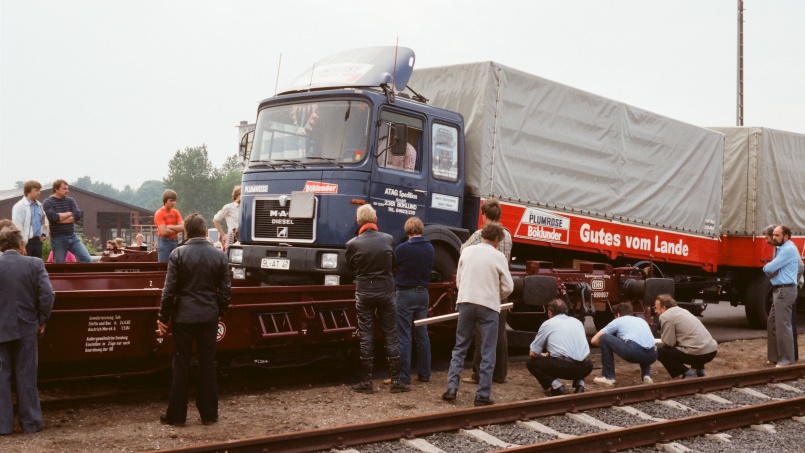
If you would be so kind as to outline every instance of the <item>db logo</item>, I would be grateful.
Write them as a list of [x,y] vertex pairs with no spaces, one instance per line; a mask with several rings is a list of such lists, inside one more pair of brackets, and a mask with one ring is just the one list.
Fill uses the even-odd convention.
[[590,282],[590,283],[592,290],[602,290],[605,288],[605,284],[604,280],[599,279],[595,279]]
[[224,323],[219,321],[217,328],[217,331],[216,342],[220,342],[224,337],[226,333],[226,327]]

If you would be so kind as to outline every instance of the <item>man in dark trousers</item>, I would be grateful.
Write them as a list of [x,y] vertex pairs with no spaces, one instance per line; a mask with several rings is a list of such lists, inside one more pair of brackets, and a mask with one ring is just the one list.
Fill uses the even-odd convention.
[[160,335],[167,333],[169,320],[174,344],[173,373],[172,384],[167,412],[159,417],[163,424],[184,426],[187,414],[189,368],[193,345],[195,341],[199,362],[199,387],[197,391],[196,403],[203,426],[218,422],[218,410],[217,380],[215,366],[215,353],[219,320],[229,305],[231,291],[229,269],[226,255],[207,240],[207,226],[203,216],[193,213],[184,221],[184,228],[189,239],[170,254],[157,325]]
[[[500,310],[498,324],[496,354],[493,376],[493,382],[501,384],[506,381],[508,366],[508,347],[506,330],[507,316],[507,310]],[[463,382],[479,384],[481,356],[481,335],[480,328],[476,325],[473,341],[475,345],[473,357],[472,376],[461,379]],[[498,200],[491,198],[485,200],[480,208],[484,226],[490,223],[498,223],[502,215],[502,209]],[[496,248],[505,256],[507,263],[511,261],[512,241],[511,234],[504,228],[504,236]],[[460,251],[462,254],[467,247],[482,243],[481,229],[477,229],[461,247]],[[505,298],[500,304],[506,303]]]
[[23,256],[25,251],[23,237],[20,231],[6,219],[0,222],[0,287],[2,291],[0,298],[0,435],[12,434],[14,418],[11,388],[11,374],[14,369],[18,408],[18,415],[22,433],[32,433],[40,431],[44,427],[37,386],[38,334],[43,334],[53,305],[54,295],[43,261],[38,258]]
[[592,371],[593,365],[589,357],[590,350],[587,341],[583,324],[576,318],[568,316],[568,307],[562,299],[555,299],[547,307],[549,319],[542,323],[535,338],[530,347],[530,357],[526,363],[527,369],[538,381],[548,396],[557,396],[567,394],[567,389],[559,379],[566,379],[573,380],[574,393],[584,393],[584,380]]
[[410,387],[400,381],[400,357],[396,325],[396,311],[394,303],[394,283],[392,271],[394,262],[394,241],[390,235],[378,231],[376,211],[369,205],[361,205],[356,212],[356,220],[360,228],[357,236],[346,243],[346,260],[349,267],[355,271],[356,296],[356,306],[360,343],[361,381],[351,387],[354,391],[362,393],[373,393],[372,377],[374,354],[374,318],[376,312],[380,321],[386,344],[386,355],[388,360],[392,393],[406,392],[410,391]]

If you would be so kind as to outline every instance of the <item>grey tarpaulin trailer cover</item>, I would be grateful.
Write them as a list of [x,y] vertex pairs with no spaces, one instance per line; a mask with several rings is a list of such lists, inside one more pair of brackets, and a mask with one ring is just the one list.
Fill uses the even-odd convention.
[[461,113],[465,119],[466,173],[467,193],[471,196],[498,196],[504,200],[584,214],[621,222],[676,230],[711,237],[720,234],[724,137],[720,133],[672,119],[492,62],[480,62],[415,70],[407,86],[429,99],[429,104]]
[[766,225],[773,223],[788,225],[797,236],[805,233],[805,134],[789,132],[760,127],[712,127],[716,131],[726,135],[724,186],[725,193],[722,211],[722,234],[759,236]]

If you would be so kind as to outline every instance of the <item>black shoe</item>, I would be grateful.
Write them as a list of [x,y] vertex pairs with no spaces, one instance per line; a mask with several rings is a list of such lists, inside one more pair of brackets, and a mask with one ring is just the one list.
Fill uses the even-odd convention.
[[575,386],[574,389],[574,394],[583,393],[584,393],[585,389],[585,386],[583,385],[579,385],[581,386]]
[[442,394],[442,399],[446,401],[455,401],[456,399],[457,391],[456,389],[448,388],[448,390]]
[[391,393],[395,393],[410,392],[411,390],[410,385],[401,381],[397,381],[396,383],[392,381],[391,388],[390,386],[390,391]]
[[166,414],[162,414],[161,416],[160,414],[160,423],[167,425],[175,426],[179,427],[183,427],[185,426],[185,422],[183,421],[179,422],[177,421],[173,421],[168,418]]
[[558,388],[551,388],[547,391],[545,392],[550,396],[557,396],[566,395],[567,391],[564,385],[563,385]]
[[216,417],[215,419],[207,420],[202,420],[202,425],[207,426],[217,423],[218,419]]
[[367,394],[373,394],[374,392],[372,381],[362,381],[358,383],[351,386],[351,389],[356,392]]
[[494,401],[487,397],[477,396],[475,398],[474,405],[477,406],[486,406],[495,404]]
[[703,368],[699,369],[696,369],[695,371],[697,376],[700,377],[705,377],[706,375],[705,369]]

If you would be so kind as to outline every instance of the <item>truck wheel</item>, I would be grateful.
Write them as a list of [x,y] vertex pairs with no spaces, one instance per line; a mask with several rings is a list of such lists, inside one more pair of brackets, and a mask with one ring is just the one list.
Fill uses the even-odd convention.
[[609,310],[606,311],[596,311],[593,315],[593,320],[596,331],[599,331],[615,318]]
[[431,282],[449,282],[451,277],[455,274],[457,266],[457,261],[446,249],[440,246],[435,246],[435,254],[433,268],[431,272]]
[[765,329],[767,326],[767,320],[772,302],[772,289],[771,284],[767,276],[761,273],[756,273],[751,276],[745,292],[744,301],[745,311],[747,319],[751,327],[757,329]]

